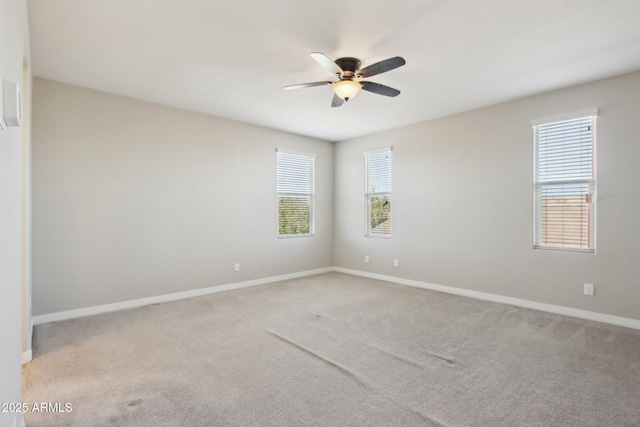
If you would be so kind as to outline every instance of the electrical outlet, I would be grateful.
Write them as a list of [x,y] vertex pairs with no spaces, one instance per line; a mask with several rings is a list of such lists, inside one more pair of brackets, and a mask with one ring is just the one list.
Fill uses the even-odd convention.
[[234,266],[234,270],[235,272],[239,272],[240,270],[240,263],[235,263]]
[[594,285],[592,284],[586,284],[585,282],[584,287],[584,295],[593,296],[594,296]]
[[369,257],[370,256],[365,256],[364,258],[364,262],[367,263],[369,263],[370,262]]
[[394,267],[399,267],[399,263],[398,259],[394,259],[393,264]]

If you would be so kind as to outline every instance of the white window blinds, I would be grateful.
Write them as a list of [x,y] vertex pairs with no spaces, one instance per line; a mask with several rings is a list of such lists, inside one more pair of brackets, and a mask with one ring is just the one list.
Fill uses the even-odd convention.
[[391,148],[365,153],[366,188],[365,191],[365,210],[366,214],[365,223],[365,235],[369,237],[391,237],[391,221],[392,161]]
[[278,236],[309,236],[314,234],[314,160],[315,156],[311,155],[292,153],[278,150],[277,156]]
[[581,250],[594,252],[594,204],[595,180],[594,165],[595,115],[534,126],[535,154],[534,181],[535,221],[534,247]]

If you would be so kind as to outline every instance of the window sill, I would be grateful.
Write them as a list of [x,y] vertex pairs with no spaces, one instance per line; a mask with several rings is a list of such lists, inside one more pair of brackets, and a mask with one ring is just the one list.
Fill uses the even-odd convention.
[[305,237],[315,237],[315,233],[311,233],[313,234],[304,234],[284,235],[278,235],[277,238],[280,239],[302,238]]
[[591,248],[569,247],[546,246],[539,245],[534,245],[532,249],[545,250],[567,252],[590,253],[595,254],[595,248]]

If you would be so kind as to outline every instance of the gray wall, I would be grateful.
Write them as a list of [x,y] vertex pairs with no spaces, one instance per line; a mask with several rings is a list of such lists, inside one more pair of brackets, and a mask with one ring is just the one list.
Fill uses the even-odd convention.
[[[333,245],[333,144],[321,141],[36,78],[33,94],[33,314],[37,315],[225,284],[331,266]],[[276,220],[276,147],[316,154],[316,237],[278,239]],[[234,261],[241,264],[241,272],[233,272]]]
[[[21,402],[21,383],[22,315],[23,304],[22,287],[22,254],[23,248],[22,233],[24,225],[23,211],[23,132],[23,128],[13,127],[0,131],[0,403]],[[4,79],[18,83],[22,90],[23,84],[23,64],[29,62],[29,48],[27,35],[26,2],[21,0],[1,0],[0,5],[0,26],[2,34],[0,38],[0,76]],[[0,412],[0,426],[13,426],[15,414]]]
[[[637,195],[640,178],[640,72],[626,75],[426,122],[337,144],[335,156],[335,212],[334,265],[347,268],[632,318],[640,319],[640,199]],[[532,182],[533,160],[531,120],[588,109],[595,107],[600,111],[597,124],[597,254],[532,249],[533,219]],[[364,168],[363,151],[393,145],[393,236],[391,240],[364,238]],[[595,283],[596,297],[583,296],[583,283]],[[399,268],[392,267],[393,258],[399,259]],[[371,264],[364,264],[364,255],[370,255]]]
[[[333,144],[48,81],[36,78],[34,89],[33,166],[34,311],[36,315],[324,267],[330,265],[626,317],[640,319],[640,226],[640,202],[633,196],[640,174],[636,161],[640,156],[640,73],[634,73],[426,122],[383,133]],[[599,107],[597,153],[597,254],[532,250],[532,120]],[[317,153],[317,236],[310,239],[276,239],[275,147]],[[363,151],[391,145],[394,149],[393,239],[364,238]],[[583,283],[596,284],[596,297],[582,295]],[[242,272],[233,273],[233,262],[241,262]],[[391,266],[395,257],[401,262],[398,268]]]

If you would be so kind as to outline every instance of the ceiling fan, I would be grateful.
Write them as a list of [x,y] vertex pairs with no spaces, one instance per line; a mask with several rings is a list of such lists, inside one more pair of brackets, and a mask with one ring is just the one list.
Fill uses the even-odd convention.
[[356,95],[360,89],[384,96],[394,97],[400,94],[399,90],[380,84],[368,81],[359,81],[363,78],[366,78],[386,72],[405,65],[406,61],[401,57],[398,56],[381,61],[364,68],[360,68],[361,62],[357,58],[347,57],[340,58],[334,61],[324,54],[317,52],[311,52],[310,56],[321,65],[340,79],[336,82],[330,81],[322,81],[286,86],[284,90],[291,90],[317,86],[321,86],[329,84],[335,92],[331,104],[332,107],[338,107]]

